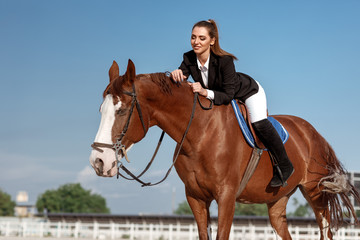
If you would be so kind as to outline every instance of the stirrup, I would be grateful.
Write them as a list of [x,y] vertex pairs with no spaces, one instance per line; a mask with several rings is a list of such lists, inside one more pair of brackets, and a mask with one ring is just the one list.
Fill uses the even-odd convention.
[[[285,181],[281,170],[278,164],[276,164],[272,167],[274,168],[273,175],[273,176],[270,182],[270,186],[273,187],[281,187],[279,186],[286,187],[287,185],[287,181]],[[280,184],[276,183],[272,183],[273,181],[273,180],[277,179],[278,177],[281,182]]]
[[[270,186],[273,187],[286,187],[288,185],[287,180],[291,177],[294,172],[295,169],[293,167],[292,171],[286,179],[285,180],[282,172],[278,165],[274,166],[277,171],[277,173],[276,175],[274,170],[274,175],[270,182]],[[272,182],[274,178],[280,178],[278,179],[282,182],[278,184],[272,184]]]

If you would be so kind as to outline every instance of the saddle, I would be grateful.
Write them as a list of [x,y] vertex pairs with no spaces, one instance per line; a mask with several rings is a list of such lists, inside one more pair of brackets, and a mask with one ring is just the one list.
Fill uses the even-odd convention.
[[[263,150],[267,150],[264,145],[256,135],[251,123],[247,109],[244,103],[240,101],[236,101],[235,99],[230,102],[233,108],[240,127],[245,138],[247,142],[253,149],[251,156],[244,173],[236,196],[240,196],[240,195],[245,188],[248,182],[252,176],[258,164],[263,152]],[[287,130],[274,118],[268,115],[268,119],[272,124],[274,126],[283,142],[284,144],[288,140],[289,136]],[[282,171],[278,167],[277,163],[275,164],[276,160],[272,156],[271,152],[268,152],[271,159],[275,168],[276,165],[276,170],[280,172]]]
[[[263,144],[258,137],[257,137],[250,121],[249,114],[246,107],[244,103],[240,101],[236,101],[235,99],[231,101],[231,104],[233,108],[240,127],[244,136],[244,137],[249,145],[253,148],[259,148],[265,150],[267,150]],[[288,140],[289,136],[289,135],[288,131],[284,128],[280,122],[279,122],[274,118],[270,116],[268,116],[268,120],[270,121],[277,131],[283,142],[284,143]]]

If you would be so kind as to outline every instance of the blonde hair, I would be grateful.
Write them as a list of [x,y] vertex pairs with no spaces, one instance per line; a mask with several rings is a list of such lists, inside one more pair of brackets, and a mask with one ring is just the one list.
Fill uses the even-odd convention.
[[194,24],[192,30],[196,27],[205,27],[208,31],[209,35],[211,38],[215,38],[215,43],[210,47],[212,52],[217,55],[220,56],[230,56],[235,60],[237,60],[236,56],[235,56],[232,54],[227,52],[220,47],[219,40],[219,35],[217,25],[215,21],[211,19],[207,20],[209,21],[200,21]]

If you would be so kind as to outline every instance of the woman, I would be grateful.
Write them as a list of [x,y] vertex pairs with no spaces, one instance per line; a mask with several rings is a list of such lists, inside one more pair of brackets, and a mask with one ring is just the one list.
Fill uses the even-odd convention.
[[249,112],[250,120],[257,135],[262,142],[278,162],[281,172],[274,171],[274,175],[269,185],[273,187],[285,186],[287,179],[294,173],[294,168],[287,155],[281,139],[273,126],[267,118],[267,109],[266,96],[264,91],[260,84],[246,74],[236,72],[233,61],[236,57],[220,48],[218,32],[217,26],[214,20],[207,21],[201,21],[195,24],[192,29],[191,42],[192,50],[184,54],[183,61],[178,69],[174,70],[171,74],[174,81],[181,81],[185,80],[191,75],[195,82],[193,83],[188,82],[193,91],[209,99],[213,100],[216,105],[228,104],[233,99],[238,99],[244,102]]

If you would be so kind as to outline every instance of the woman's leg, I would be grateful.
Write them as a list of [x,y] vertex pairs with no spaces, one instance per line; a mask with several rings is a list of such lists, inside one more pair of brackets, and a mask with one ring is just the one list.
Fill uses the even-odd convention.
[[250,97],[246,100],[245,99],[245,104],[247,108],[249,115],[251,123],[257,122],[267,118],[267,104],[266,95],[264,90],[261,85],[257,82],[259,88],[258,92]]
[[281,171],[274,171],[274,175],[269,185],[272,187],[286,186],[286,181],[292,174],[294,170],[293,166],[288,157],[285,149],[281,139],[277,132],[273,126],[267,118],[267,107],[266,96],[264,90],[258,82],[259,87],[259,91],[255,94],[247,99],[245,103],[249,113],[250,120],[256,133],[256,134],[275,159],[280,170]]

